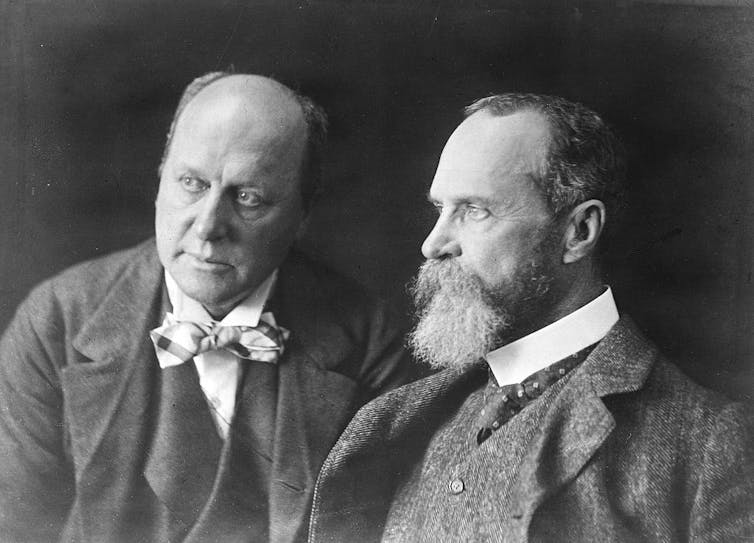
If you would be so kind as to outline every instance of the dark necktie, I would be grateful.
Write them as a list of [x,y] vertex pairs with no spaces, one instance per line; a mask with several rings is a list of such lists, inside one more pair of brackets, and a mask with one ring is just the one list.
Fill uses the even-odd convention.
[[562,378],[586,359],[596,345],[584,349],[541,370],[532,374],[521,382],[498,387],[490,371],[490,381],[485,391],[485,402],[478,419],[477,443],[480,445],[518,413],[544,393],[547,388]]

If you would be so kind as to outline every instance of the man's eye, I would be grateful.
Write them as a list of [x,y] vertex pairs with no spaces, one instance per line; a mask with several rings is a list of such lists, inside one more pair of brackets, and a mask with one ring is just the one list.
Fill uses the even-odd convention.
[[475,206],[467,206],[464,210],[464,217],[475,221],[479,221],[487,218],[490,214],[489,210]]
[[236,199],[241,205],[249,207],[254,207],[258,206],[262,203],[262,199],[253,191],[245,189],[239,189],[236,195]]
[[198,178],[191,176],[186,175],[181,177],[179,181],[182,187],[185,190],[189,192],[196,193],[200,192],[206,189],[207,183]]

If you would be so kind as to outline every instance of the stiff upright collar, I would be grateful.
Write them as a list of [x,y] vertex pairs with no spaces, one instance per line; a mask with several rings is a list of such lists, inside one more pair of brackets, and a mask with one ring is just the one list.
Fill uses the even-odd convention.
[[545,327],[489,353],[486,359],[495,378],[500,386],[522,382],[528,376],[601,340],[619,319],[617,308],[610,288],[608,287],[601,295],[572,313]]
[[[219,323],[225,326],[248,326],[253,327],[258,325],[262,313],[266,302],[273,287],[277,276],[277,269],[261,283],[259,287],[228,313]],[[173,315],[177,321],[192,321],[202,323],[214,322],[213,318],[199,302],[189,297],[182,291],[168,271],[165,269],[165,280],[170,301],[173,308]]]

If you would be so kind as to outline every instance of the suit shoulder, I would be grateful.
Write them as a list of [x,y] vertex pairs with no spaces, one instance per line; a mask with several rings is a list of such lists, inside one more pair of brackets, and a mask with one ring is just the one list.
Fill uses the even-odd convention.
[[730,399],[718,392],[707,388],[695,382],[688,376],[674,363],[663,356],[659,355],[647,379],[646,388],[647,392],[657,399],[680,407],[680,413],[690,418],[702,418],[713,417],[723,409],[733,409],[743,405]]
[[663,412],[666,419],[688,418],[718,411],[732,402],[721,394],[697,384],[674,363],[664,356],[656,345],[644,335],[630,317],[624,315],[603,342],[605,349],[594,354],[601,354],[600,367],[594,366],[593,370],[599,377],[612,385],[607,386],[612,392],[633,391],[629,393],[615,395],[611,401],[616,405],[639,411],[646,405],[654,412]]
[[658,396],[662,395],[661,391],[664,390],[669,399],[668,403],[673,405],[672,412],[677,414],[676,420],[681,420],[676,430],[683,433],[688,443],[705,443],[711,441],[727,441],[733,447],[733,441],[751,439],[753,430],[751,418],[748,414],[749,406],[742,402],[732,400],[719,392],[707,388],[695,382],[677,366],[663,357],[660,357],[651,375],[651,386]]
[[32,323],[37,322],[40,328],[58,327],[57,321],[61,318],[65,320],[75,320],[86,315],[100,304],[120,277],[137,267],[159,266],[154,240],[150,239],[134,247],[85,261],[74,265],[43,281],[34,287],[16,311],[17,315],[26,314]]
[[[688,470],[688,484],[692,486],[699,474],[695,473],[696,468],[709,462],[709,450],[722,448],[730,455],[742,458],[752,434],[752,427],[747,415],[747,407],[742,403],[733,401],[721,394],[697,384],[674,364],[659,354],[653,365],[643,387],[634,392],[605,399],[618,423],[620,441],[626,448],[630,442],[644,451],[635,455],[644,458],[662,449],[667,467],[680,463]],[[655,468],[659,470],[660,459],[655,457]]]
[[53,294],[64,305],[69,302],[87,305],[95,304],[106,295],[114,282],[130,269],[135,266],[158,265],[154,240],[150,239],[133,247],[81,262],[70,267],[43,282],[35,288],[30,297],[34,296],[35,290]]
[[[612,411],[616,418],[617,426],[612,435],[613,453],[623,458],[614,465],[633,466],[637,473],[644,473],[648,481],[674,481],[677,494],[673,499],[691,510],[696,506],[704,511],[693,518],[696,524],[716,517],[707,510],[720,496],[732,497],[738,493],[739,498],[751,496],[751,475],[754,468],[754,433],[747,406],[697,384],[674,364],[661,355],[656,360],[643,388],[633,393],[612,399]],[[740,507],[750,507],[750,499],[737,499]],[[745,490],[732,490],[740,486]]]

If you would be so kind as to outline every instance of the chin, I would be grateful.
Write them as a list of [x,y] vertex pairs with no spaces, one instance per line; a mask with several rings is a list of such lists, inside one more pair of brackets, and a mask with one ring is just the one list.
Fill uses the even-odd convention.
[[206,307],[214,307],[226,305],[235,297],[231,294],[226,293],[222,291],[218,291],[203,289],[198,289],[191,293],[187,293],[191,297]]
[[220,280],[216,277],[208,276],[202,276],[205,274],[187,273],[178,273],[173,276],[180,289],[188,296],[206,306],[212,306],[221,305],[234,298],[241,289],[234,288],[234,285]]

